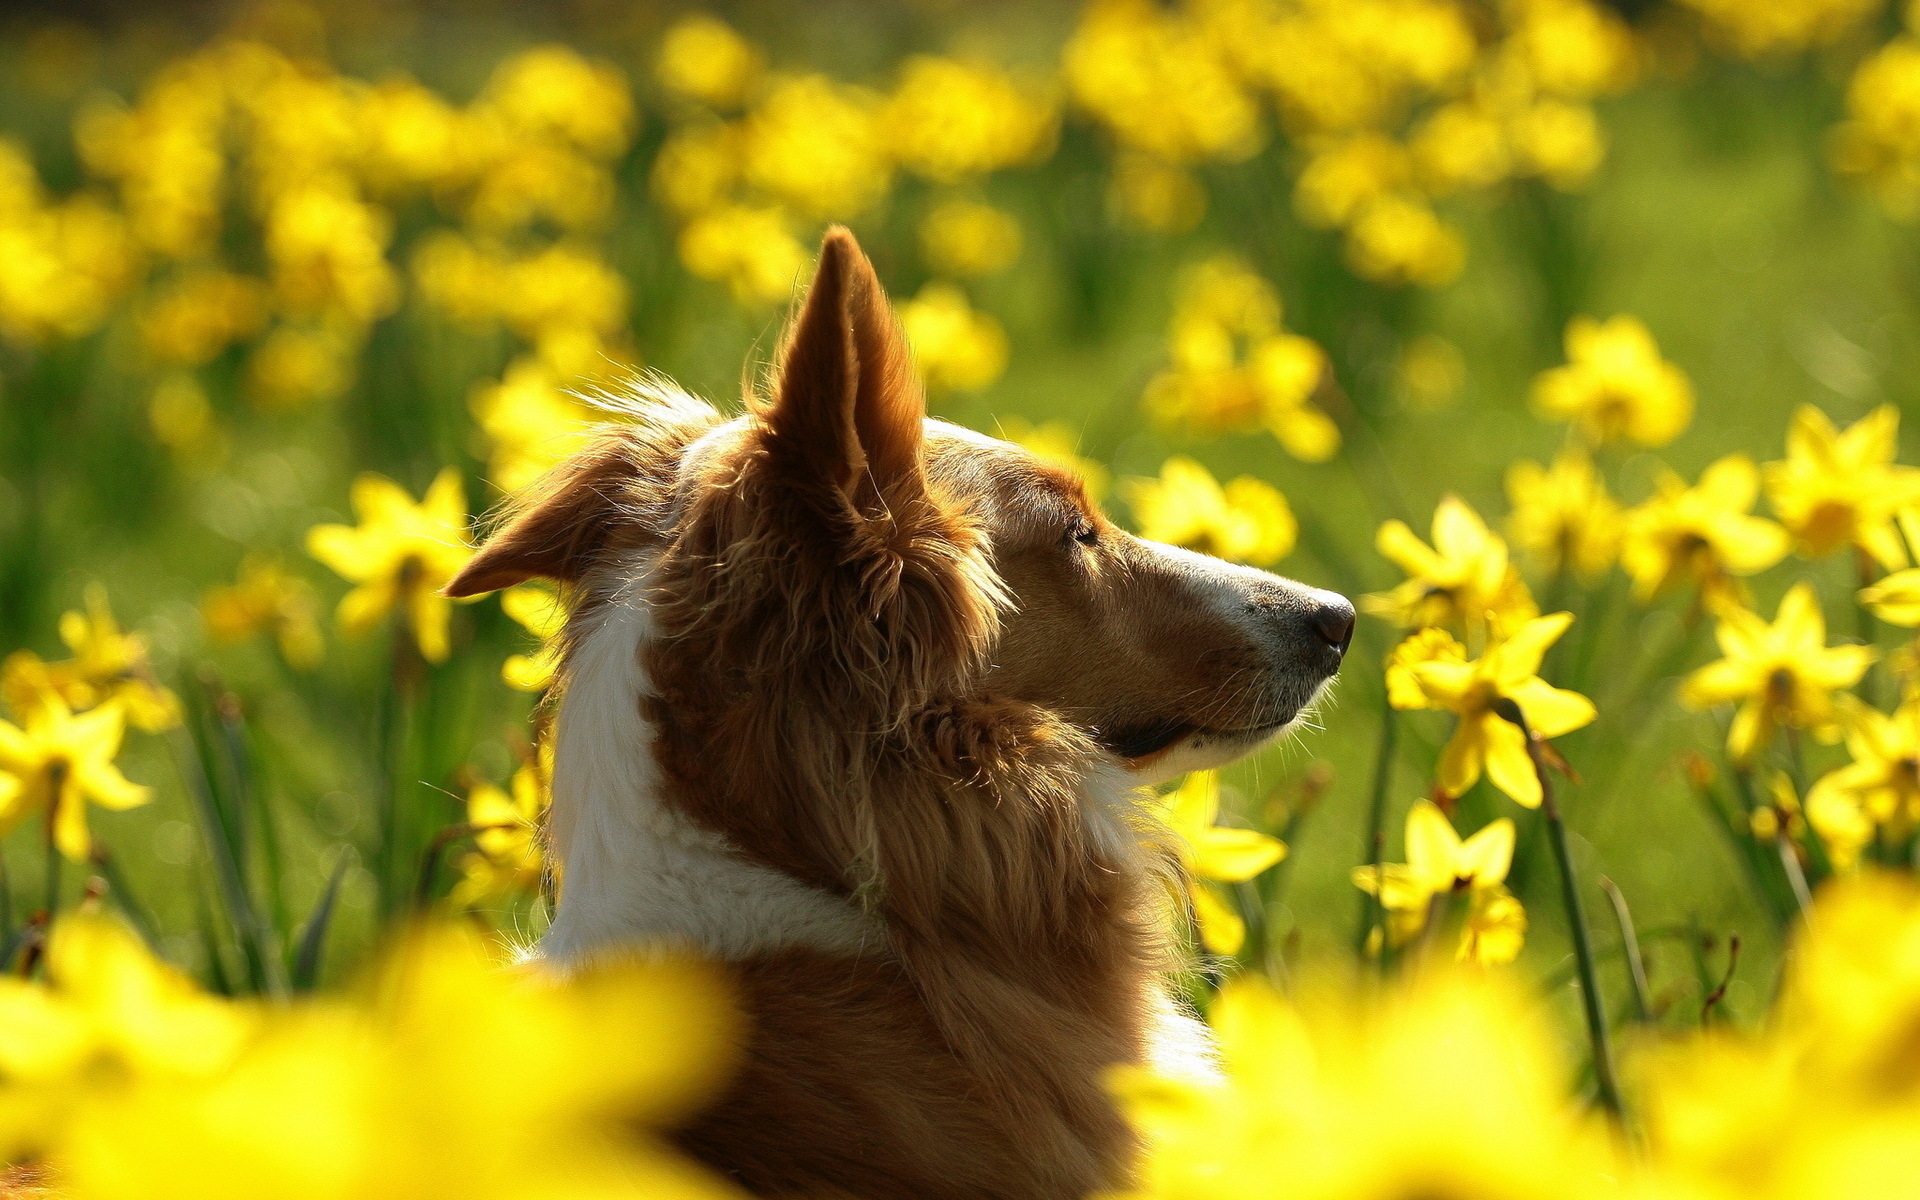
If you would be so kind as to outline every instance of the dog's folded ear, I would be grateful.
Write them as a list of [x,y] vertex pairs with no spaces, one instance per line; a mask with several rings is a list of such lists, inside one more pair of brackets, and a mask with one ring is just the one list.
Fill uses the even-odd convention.
[[442,591],[455,599],[505,589],[539,576],[564,584],[577,583],[613,535],[622,515],[634,507],[634,489],[640,466],[628,445],[617,435],[606,436],[553,471],[518,502],[508,518]]
[[925,479],[920,457],[925,402],[904,335],[872,267],[850,232],[836,225],[825,236],[815,277],[783,343],[774,400],[761,412],[769,448],[796,482],[844,499],[858,514],[872,515],[925,495]]

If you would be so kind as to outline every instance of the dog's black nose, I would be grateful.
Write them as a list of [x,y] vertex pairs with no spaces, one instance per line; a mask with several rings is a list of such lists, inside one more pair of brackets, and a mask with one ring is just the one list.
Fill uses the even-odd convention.
[[1355,609],[1347,599],[1335,593],[1316,590],[1311,599],[1312,607],[1309,618],[1313,627],[1335,652],[1336,656],[1343,656],[1351,643],[1355,624]]

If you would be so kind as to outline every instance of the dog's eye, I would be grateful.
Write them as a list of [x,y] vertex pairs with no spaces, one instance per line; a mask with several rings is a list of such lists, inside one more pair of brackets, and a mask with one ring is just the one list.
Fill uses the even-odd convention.
[[1069,529],[1069,537],[1072,541],[1088,547],[1097,545],[1099,540],[1098,530],[1093,523],[1082,518],[1077,520]]

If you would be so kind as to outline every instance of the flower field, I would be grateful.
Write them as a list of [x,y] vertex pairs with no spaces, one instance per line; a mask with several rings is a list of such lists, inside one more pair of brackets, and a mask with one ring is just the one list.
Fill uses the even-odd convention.
[[1920,387],[1920,11],[1869,0],[1094,0],[1090,3],[394,5],[273,0],[154,15],[0,17],[0,1178],[0,1197],[725,1197],[736,1193],[673,1150],[670,1132],[723,1082],[738,1030],[722,971],[694,961],[632,961],[558,984],[505,966],[544,930],[560,880],[541,858],[560,595],[530,584],[469,604],[441,597],[498,504],[584,443],[598,393],[655,370],[726,406],[765,361],[827,223],[850,225],[893,294],[936,414],[1073,466],[1129,529],[1354,596],[1361,623],[1336,688],[1292,739],[1143,801],[1186,869],[1187,994],[1218,1032],[1226,1078],[1202,1082],[1120,1067],[1111,1086],[1149,1145],[1133,1195],[1171,1200],[1911,1195],[1920,1184],[1920,504]]

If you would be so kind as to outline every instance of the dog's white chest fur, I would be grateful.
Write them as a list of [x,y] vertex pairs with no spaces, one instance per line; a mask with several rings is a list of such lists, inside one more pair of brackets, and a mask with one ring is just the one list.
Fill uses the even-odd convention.
[[719,834],[698,825],[662,799],[660,771],[653,750],[655,732],[640,703],[652,688],[641,653],[652,632],[644,564],[636,564],[622,588],[594,617],[595,625],[580,639],[558,718],[550,849],[564,865],[563,902],[536,953],[560,964],[576,963],[601,950],[632,944],[683,946],[729,961],[789,945],[852,955],[884,946],[884,931],[852,903],[739,856]]

